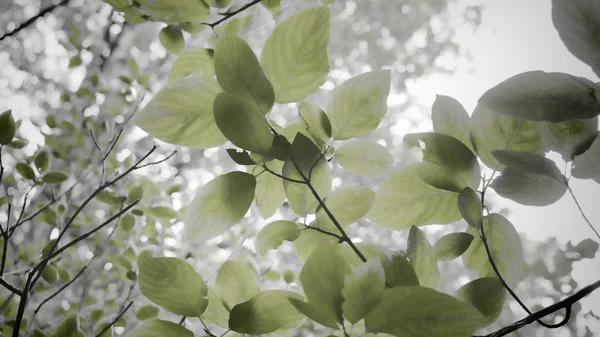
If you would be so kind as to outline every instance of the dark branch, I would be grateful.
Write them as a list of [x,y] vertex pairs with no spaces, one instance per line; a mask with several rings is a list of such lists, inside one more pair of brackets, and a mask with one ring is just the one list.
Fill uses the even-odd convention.
[[24,22],[12,31],[0,36],[0,42],[7,38],[14,35],[32,25],[33,23],[47,14],[55,10],[56,8],[67,5],[71,0],[64,0],[59,3],[55,5],[50,6],[43,10],[33,17]]
[[327,235],[337,238],[339,241],[343,242],[345,241],[343,237],[334,233],[324,230],[320,228],[306,225],[304,229],[308,229],[316,231],[321,233]]
[[18,289],[10,284],[1,277],[0,278],[0,284],[13,293],[19,296],[22,296],[22,292]]
[[212,23],[202,23],[203,25],[207,25],[213,29],[218,25],[223,22],[240,13],[244,11],[261,2],[263,0],[253,0],[253,1],[247,4],[232,12],[222,13],[223,18],[220,19]]
[[124,315],[134,303],[132,300],[119,315],[109,324],[104,327],[96,336],[96,337],[100,337],[102,335],[107,331]]

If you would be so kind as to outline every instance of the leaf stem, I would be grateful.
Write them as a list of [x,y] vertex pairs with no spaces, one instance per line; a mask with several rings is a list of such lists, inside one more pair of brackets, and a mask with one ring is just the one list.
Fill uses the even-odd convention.
[[218,25],[223,22],[255,5],[261,2],[263,0],[253,0],[253,1],[232,12],[224,13],[220,14],[224,17],[212,23],[202,23],[203,25],[207,25],[213,29]]
[[567,186],[569,193],[574,201],[580,213],[588,225],[592,230],[599,239],[600,237],[600,233],[594,227],[590,221],[587,217],[579,203],[572,190],[570,186],[567,183]]

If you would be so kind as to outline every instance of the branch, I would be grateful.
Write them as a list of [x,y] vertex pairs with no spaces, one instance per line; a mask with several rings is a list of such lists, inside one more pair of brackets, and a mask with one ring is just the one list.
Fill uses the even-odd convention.
[[27,28],[40,18],[53,11],[58,7],[67,5],[71,0],[64,0],[59,3],[55,5],[50,6],[43,10],[33,17],[24,22],[12,31],[0,36],[0,42],[7,38],[11,36],[16,34],[22,30]]
[[567,183],[567,186],[568,190],[574,201],[580,213],[581,214],[588,225],[596,235],[599,239],[600,238],[600,234],[594,227],[590,221],[585,214],[583,210],[575,196],[570,186]]
[[253,0],[253,1],[232,12],[224,13],[222,14],[223,16],[224,17],[212,23],[202,23],[203,25],[207,25],[213,29],[218,25],[223,22],[240,13],[244,11],[261,2],[263,0]]
[[336,238],[340,241],[343,242],[345,241],[343,237],[334,233],[324,230],[320,228],[307,225],[305,225],[305,229],[315,230],[316,231],[326,235],[332,236]]
[[96,336],[96,337],[100,337],[102,335],[107,331],[124,315],[134,303],[132,300],[119,315],[109,324],[104,327]]
[[22,296],[22,292],[18,289],[10,284],[6,281],[0,276],[0,284],[13,293],[19,296]]

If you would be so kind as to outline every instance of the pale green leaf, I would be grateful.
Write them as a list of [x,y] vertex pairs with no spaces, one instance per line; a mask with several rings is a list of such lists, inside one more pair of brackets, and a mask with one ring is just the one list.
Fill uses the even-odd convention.
[[250,334],[254,335],[270,333],[283,328],[290,328],[294,327],[300,322],[303,317],[291,303],[290,299],[302,300],[302,296],[294,292],[278,290],[269,290],[257,294],[249,300],[243,303],[237,305],[231,310],[229,321],[229,328],[234,331],[245,334]]
[[195,73],[196,75],[210,77],[215,74],[215,70],[213,60],[214,51],[211,49],[197,48],[185,51],[179,54],[177,59],[174,62],[169,73],[168,78],[169,83],[170,83],[178,79]]
[[520,171],[533,173],[546,176],[547,177],[552,178],[564,184],[565,179],[555,162],[539,154],[525,151],[512,151],[496,150],[491,153],[500,163],[507,166],[507,167],[516,169]]
[[433,124],[433,128],[435,132],[445,134],[453,137],[459,140],[471,150],[473,150],[470,138],[469,121],[470,118],[467,112],[460,102],[450,96],[436,95],[436,98],[433,104],[431,117]]
[[281,10],[281,0],[264,0],[260,3],[274,16],[278,15]]
[[141,12],[150,16],[150,19],[154,21],[161,21],[167,23],[180,22],[201,23],[207,18],[210,13],[210,8],[204,0],[175,0],[165,1],[143,0],[138,0]]
[[[255,197],[255,203],[259,210],[260,215],[265,219],[270,218],[281,206],[285,199],[285,193],[283,187],[282,179],[267,172],[256,176],[257,183]],[[278,174],[282,175],[283,162],[275,160],[264,164],[269,168],[269,169]],[[251,171],[253,175],[256,175],[265,169],[256,165]]]
[[158,307],[151,305],[144,305],[137,310],[135,315],[138,320],[147,320],[156,317],[160,311]]
[[386,283],[391,287],[420,285],[418,277],[413,267],[404,254],[400,253],[397,253],[390,256],[385,256],[381,258],[382,265],[384,269],[386,278]]
[[473,239],[473,235],[466,233],[451,233],[444,236],[437,241],[436,242],[433,247],[433,252],[434,256],[437,261],[450,261],[455,259],[463,254],[469,247]]
[[483,324],[485,318],[472,306],[447,295],[425,287],[411,286],[413,287],[398,287],[385,290],[380,302],[367,316],[365,320],[367,332],[386,333],[399,337],[468,337]]
[[498,278],[494,277],[483,277],[470,282],[458,289],[457,293],[457,297],[468,303],[472,304],[476,308],[485,316],[486,320],[480,328],[486,327],[496,321],[502,313],[506,297],[506,290]]
[[469,187],[465,187],[465,189],[459,194],[458,199],[458,208],[462,216],[469,225],[475,228],[479,228],[481,225],[481,220],[483,216],[483,208],[482,203],[478,194],[474,190]]
[[166,206],[152,206],[154,207],[150,207],[146,208],[146,213],[149,215],[159,219],[170,220],[178,217],[178,212],[177,212],[170,207]]
[[8,110],[0,114],[0,144],[5,145],[9,144],[13,139],[16,133],[17,127],[14,119],[12,115],[12,110]]
[[548,150],[552,150],[560,153],[564,161],[571,161],[577,156],[585,152],[596,138],[598,130],[598,117],[595,118],[569,121],[560,123],[543,123],[541,129],[542,139]]
[[189,242],[201,242],[216,237],[226,231],[242,219],[248,210],[253,200],[256,186],[256,178],[252,175],[242,172],[235,171],[217,177],[205,185],[199,190],[189,206],[184,222],[185,224],[184,231],[185,239]]
[[51,171],[44,175],[42,179],[45,183],[52,184],[59,184],[68,180],[69,177],[66,173],[58,171]]
[[[358,185],[347,185],[339,188],[332,192],[324,201],[328,209],[341,226],[345,228],[349,225],[354,223],[363,218],[367,213],[373,204],[375,199],[375,193],[366,187]],[[323,208],[319,206],[316,213],[315,223],[318,223],[320,228],[327,229],[336,230],[336,227],[328,215]]]
[[161,320],[156,318],[152,318],[144,322],[136,327],[129,335],[129,337],[194,337],[194,334],[189,330],[179,324],[168,321]]
[[312,320],[324,326],[329,327],[335,329],[339,329],[335,319],[324,314],[320,312],[314,307],[310,303],[300,300],[293,298],[289,298],[291,304],[302,314]]
[[49,160],[48,153],[44,150],[43,150],[38,153],[34,159],[34,161],[37,171],[41,173],[45,171],[48,167]]
[[342,306],[342,310],[345,318],[353,324],[356,323],[367,315],[379,302],[384,292],[385,286],[385,273],[379,258],[375,258],[370,260],[356,268],[351,274],[346,276],[344,282],[344,286],[342,292],[344,299]]
[[130,203],[136,200],[140,200],[143,198],[144,194],[144,190],[142,186],[140,185],[136,185],[131,188],[128,192],[127,198],[127,202]]
[[599,133],[589,149],[582,154],[578,156],[574,159],[573,164],[572,175],[577,178],[582,179],[593,179],[599,183],[600,183],[600,133]]
[[80,325],[79,318],[77,315],[73,315],[66,318],[60,323],[56,329],[56,337],[77,337]]
[[360,140],[352,140],[346,142],[339,148],[335,151],[335,158],[338,164],[343,168],[356,175],[368,177],[380,177],[385,176],[390,173],[393,168],[394,158],[386,148],[379,144],[372,142]]
[[249,266],[244,263],[232,260],[231,260],[224,263],[219,270],[215,282],[216,288],[226,308],[231,309],[237,304],[244,302],[252,298],[259,290],[259,285],[256,273]]
[[260,255],[264,255],[269,250],[278,248],[284,241],[295,241],[300,235],[300,230],[294,222],[283,220],[278,220],[268,224],[260,230],[256,238],[256,247],[257,251]]
[[135,121],[136,125],[156,138],[160,140],[171,144],[201,148],[207,148],[219,146],[225,143],[226,139],[217,126],[213,113],[213,102],[218,93],[222,91],[216,80],[205,75],[192,75],[174,81],[160,91],[136,117]]
[[387,99],[390,91],[391,79],[391,72],[388,70],[380,70],[366,73],[356,76],[344,82],[335,89],[332,94],[327,108],[327,112],[332,125],[332,135],[335,140],[344,140],[365,135],[376,129],[387,111]]
[[461,216],[456,205],[458,193],[435,188],[423,182],[419,177],[418,172],[422,163],[415,163],[391,174],[380,186],[377,192],[374,204],[367,215],[368,219],[381,226],[397,230],[408,229],[412,226],[420,226],[430,224],[447,224],[459,220]]
[[141,293],[151,301],[166,310],[177,315],[188,316],[200,316],[205,310],[209,301],[205,298],[207,294],[207,287],[203,279],[187,261],[176,258],[162,257],[146,257],[137,260],[139,271],[138,284]]
[[207,320],[223,328],[228,328],[229,311],[225,307],[221,298],[213,286],[208,285],[208,294],[207,298],[209,302],[208,306],[206,310],[202,315],[202,318]]
[[314,249],[325,244],[333,244],[338,242],[338,239],[332,236],[323,234],[316,231],[306,229],[308,230],[302,230],[300,236],[292,244],[296,255],[300,261],[305,262],[312,253]]
[[328,7],[315,7],[300,12],[290,17],[278,25],[265,43],[261,56],[261,61],[266,75],[275,90],[275,100],[280,103],[296,102],[302,100],[308,95],[316,91],[325,81],[330,70],[327,49],[330,36],[330,12]]
[[501,175],[495,179],[490,186],[501,196],[524,205],[535,206],[545,206],[550,205],[558,201],[566,192],[568,188],[567,184],[546,176],[534,173],[527,172],[515,167],[508,167],[503,170]]
[[293,143],[297,135],[297,134],[301,134],[312,141],[316,145],[321,149],[325,147],[325,143],[321,142],[310,133],[309,132],[305,123],[300,121],[286,125],[280,133],[287,139],[289,143]]
[[298,108],[301,121],[306,129],[313,139],[317,140],[317,144],[320,148],[330,140],[332,131],[330,122],[328,117],[323,110],[314,104],[305,101],[301,103]]
[[58,269],[53,265],[47,265],[44,269],[42,273],[42,278],[47,282],[51,284],[57,281],[58,279]]
[[173,54],[178,54],[184,49],[185,45],[185,40],[181,29],[179,26],[171,24],[161,29],[159,33],[159,41],[167,51]]
[[423,232],[415,226],[412,226],[409,232],[407,247],[407,256],[418,278],[421,285],[427,287],[436,289],[441,283],[439,271],[432,247]]

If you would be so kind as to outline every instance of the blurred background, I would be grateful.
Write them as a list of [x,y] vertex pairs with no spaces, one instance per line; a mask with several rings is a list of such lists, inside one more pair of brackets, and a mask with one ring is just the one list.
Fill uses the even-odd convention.
[[[3,152],[3,162],[11,179],[3,179],[0,194],[20,199],[29,186],[12,171],[14,164],[44,150],[55,152],[54,168],[78,175],[97,155],[95,141],[105,147],[121,128],[125,129],[106,170],[114,173],[145,153],[156,143],[160,145],[158,157],[177,149],[178,153],[165,164],[136,171],[136,176],[116,187],[114,193],[139,185],[144,186],[144,202],[148,207],[165,206],[180,214],[198,188],[216,176],[237,168],[223,150],[178,148],[154,140],[129,121],[167,82],[167,76],[175,57],[167,53],[156,38],[163,23],[131,24],[101,0],[73,0],[65,2],[46,0],[0,0],[0,36],[10,32],[45,8],[57,5],[56,9],[17,34],[0,41],[0,111],[10,109],[21,122],[20,133],[24,147]],[[430,115],[435,94],[453,96],[471,113],[482,93],[507,78],[528,70],[564,72],[598,81],[592,70],[569,53],[551,23],[551,0],[337,0],[331,9],[332,18],[329,54],[332,71],[325,85],[308,99],[324,108],[330,91],[347,79],[369,70],[392,69],[392,86],[388,112],[379,129],[366,137],[387,147],[394,154],[397,169],[417,160],[417,152],[404,147],[401,140],[406,133],[432,130]],[[253,208],[245,220],[233,230],[202,245],[187,246],[181,242],[181,215],[170,218],[150,213],[138,219],[133,230],[102,233],[86,242],[70,257],[59,260],[59,268],[76,270],[91,263],[94,249],[107,240],[104,258],[95,260],[84,276],[51,302],[35,317],[40,325],[55,325],[62,313],[77,310],[83,317],[100,308],[114,308],[113,315],[127,298],[136,298],[136,308],[146,303],[125,273],[132,268],[118,256],[133,260],[140,251],[149,249],[160,255],[186,257],[209,283],[213,281],[218,267],[229,258],[251,263],[261,275],[264,287],[295,288],[296,282],[287,283],[279,276],[286,271],[299,272],[300,263],[290,243],[265,256],[257,256],[252,237],[265,223]],[[600,261],[593,258],[598,246],[584,240],[593,236],[568,194],[555,204],[544,208],[523,206],[490,194],[491,210],[505,214],[521,234],[527,261],[526,276],[516,291],[533,310],[550,305],[600,277]],[[300,9],[320,4],[315,0],[282,0],[282,11],[275,17],[259,5],[244,13],[249,18],[242,24],[233,20],[217,29],[235,30],[258,52],[275,25]],[[552,332],[535,324],[515,332],[513,336],[592,336],[600,331],[600,294],[593,293],[574,307],[569,325]],[[36,258],[16,251],[31,247],[32,252],[57,235],[57,224],[45,213],[41,220],[23,226],[24,231],[14,238],[16,259],[10,267],[18,271]],[[363,221],[351,226],[350,234],[354,240],[380,244],[392,251],[406,248],[406,232],[393,232]],[[585,213],[593,224],[600,225],[599,186],[590,180],[570,180]],[[439,265],[442,276],[442,290],[451,294],[475,276],[456,261]],[[185,35],[187,48],[214,46],[214,34],[208,29]],[[84,212],[87,217],[81,224],[100,222],[116,205],[100,201]],[[508,301],[504,315],[487,332],[526,316],[516,303]],[[465,229],[465,223],[425,227],[431,244],[446,233]],[[355,182],[374,187],[382,180],[358,178],[335,170],[334,188],[343,183]],[[72,191],[64,205],[69,210],[97,181],[89,178]],[[278,105],[272,115],[280,125],[291,121],[296,112],[296,104]],[[31,198],[41,205],[54,195],[33,189]],[[295,220],[292,212],[285,205],[271,219]],[[116,333],[125,333],[136,324],[135,317],[125,318]],[[293,332],[299,336],[320,335],[318,327]],[[9,298],[0,319],[0,327],[13,302]],[[8,298],[8,294],[0,292],[0,306]],[[563,168],[559,154],[550,156]],[[31,301],[40,303],[45,297],[43,293]],[[9,216],[0,209],[0,223]],[[94,130],[97,139],[92,139],[87,129]],[[560,320],[560,314],[546,321]],[[96,178],[99,169],[91,167]],[[95,330],[93,321],[86,326]]]

